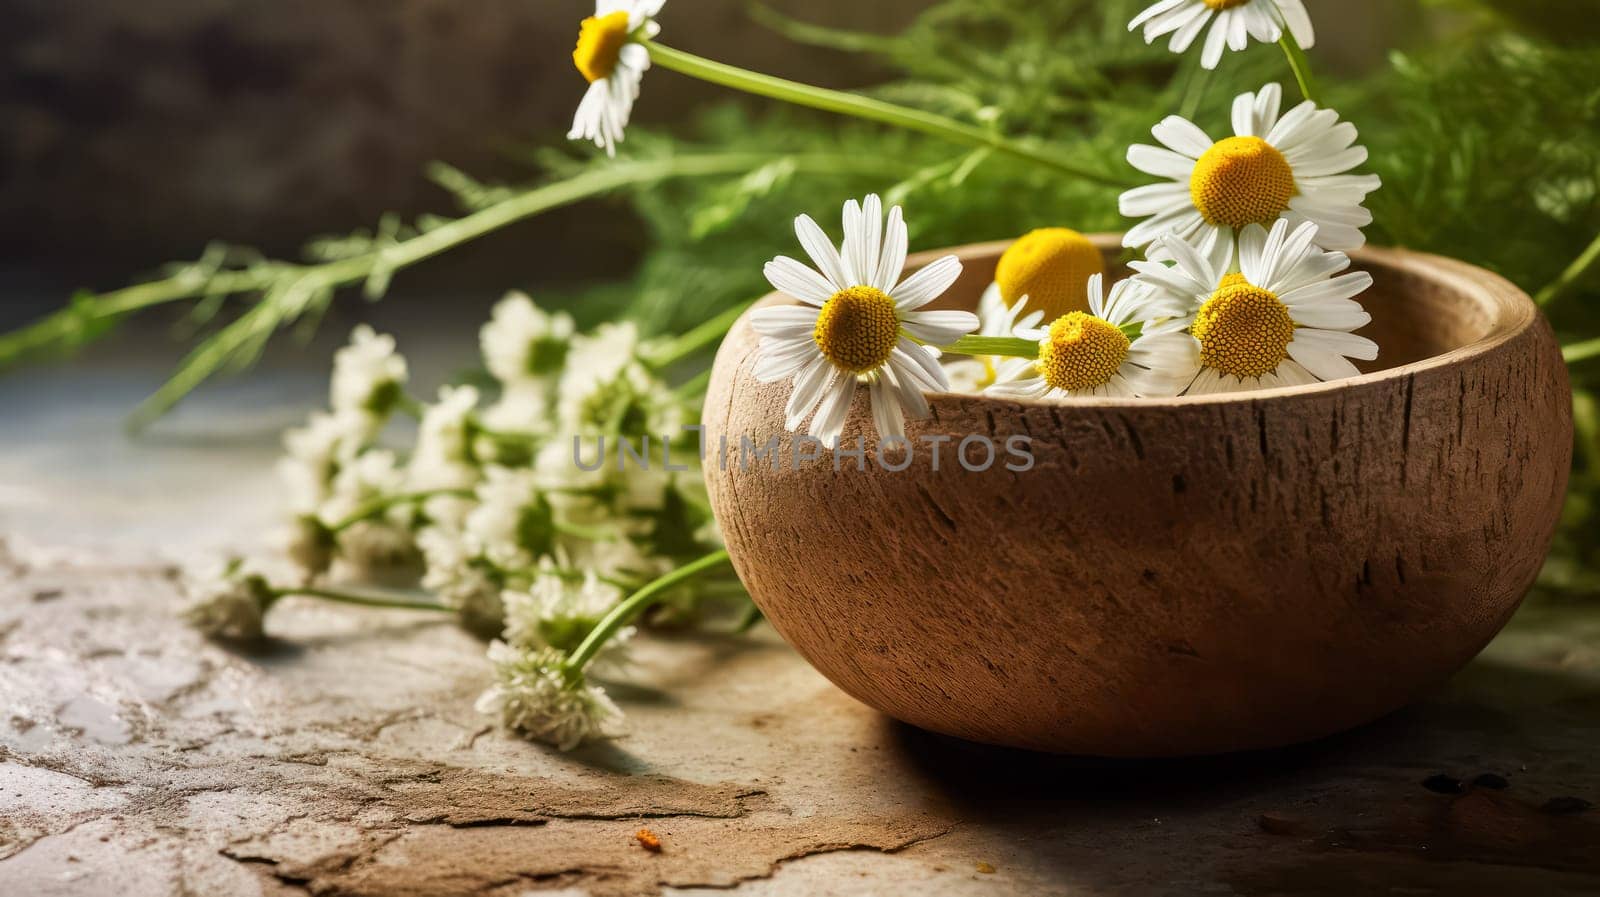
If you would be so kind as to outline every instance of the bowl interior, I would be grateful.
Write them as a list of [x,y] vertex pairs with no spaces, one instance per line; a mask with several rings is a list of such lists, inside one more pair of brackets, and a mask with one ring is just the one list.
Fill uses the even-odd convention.
[[[1378,342],[1381,356],[1372,362],[1355,362],[1364,373],[1384,370],[1439,356],[1475,344],[1513,325],[1506,318],[1506,307],[1492,296],[1456,279],[1441,279],[1438,270],[1406,263],[1385,250],[1370,249],[1353,254],[1352,270],[1366,270],[1374,275],[1374,286],[1357,298],[1373,317],[1372,323],[1357,332]],[[997,260],[1008,244],[1003,242],[970,247],[962,253],[963,275],[938,304],[950,308],[975,309],[983,292],[992,281]],[[1093,238],[1106,257],[1108,273],[1117,281],[1132,274],[1122,262],[1123,251],[1115,236],[1098,235]],[[931,261],[931,256],[912,261]]]

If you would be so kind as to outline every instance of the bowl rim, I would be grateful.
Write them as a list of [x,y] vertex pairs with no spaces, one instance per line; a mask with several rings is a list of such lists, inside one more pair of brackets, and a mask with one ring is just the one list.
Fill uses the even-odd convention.
[[[1529,333],[1540,321],[1540,310],[1526,292],[1492,271],[1453,258],[1401,248],[1368,246],[1347,253],[1355,267],[1400,268],[1474,298],[1489,314],[1488,330],[1477,339],[1438,355],[1340,380],[1228,393],[1142,398],[1103,397],[1017,398],[943,391],[926,393],[930,402],[984,402],[1029,407],[1065,407],[1139,409],[1172,408],[1230,404],[1318,395],[1382,385],[1481,359]],[[1000,255],[1015,239],[973,243],[916,252],[908,256],[905,267],[911,271],[950,254],[963,260],[975,255]],[[739,319],[747,327],[750,310],[780,304],[801,304],[786,294],[773,290],[752,304]],[[1103,252],[1122,249],[1121,233],[1101,232],[1085,234]]]

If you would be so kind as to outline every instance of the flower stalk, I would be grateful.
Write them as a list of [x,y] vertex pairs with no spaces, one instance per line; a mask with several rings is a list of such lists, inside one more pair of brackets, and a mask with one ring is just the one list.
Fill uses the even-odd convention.
[[595,626],[584,640],[562,664],[563,670],[571,677],[579,675],[606,643],[625,627],[640,613],[658,601],[674,587],[699,575],[730,563],[727,550],[719,550],[667,573],[647,584],[611,609]]
[[1304,99],[1317,102],[1315,88],[1308,57],[1292,32],[1285,27],[1280,43]]
[[684,75],[732,89],[801,106],[872,121],[938,137],[963,145],[994,150],[1019,159],[1041,165],[1072,177],[1110,187],[1125,188],[1131,184],[1111,175],[1076,166],[1050,153],[985,130],[935,114],[841,91],[831,90],[754,72],[701,57],[642,38],[639,43],[647,48],[655,64]]
[[453,613],[454,609],[438,603],[378,595],[350,592],[330,588],[308,587],[271,589],[274,600],[291,596],[300,596],[353,606],[381,609],[397,609],[433,612]]
[[1587,248],[1552,282],[1538,292],[1534,298],[1537,304],[1542,307],[1547,306],[1562,296],[1579,283],[1594,269],[1600,264],[1600,234],[1597,235]]

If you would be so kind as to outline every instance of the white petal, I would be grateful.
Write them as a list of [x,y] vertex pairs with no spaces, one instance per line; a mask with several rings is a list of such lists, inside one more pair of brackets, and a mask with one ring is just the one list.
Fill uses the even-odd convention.
[[902,273],[908,249],[908,237],[901,207],[895,206],[890,210],[883,244],[874,278],[869,284],[886,294],[890,292]]
[[1197,159],[1165,148],[1143,144],[1136,144],[1129,147],[1126,160],[1135,168],[1146,173],[1182,182],[1182,186],[1186,189],[1193,172]]
[[948,388],[948,381],[942,367],[936,358],[927,349],[902,336],[891,354],[891,359],[898,359],[902,368],[926,391],[941,391]]
[[1289,344],[1287,350],[1291,358],[1319,380],[1327,381],[1360,375],[1360,370],[1343,356],[1337,353],[1297,339]]
[[1220,62],[1228,37],[1225,21],[1220,20],[1212,26],[1202,50],[1201,63],[1202,67],[1208,70],[1214,70]]
[[826,392],[809,427],[809,433],[816,437],[831,449],[836,449],[850,410],[857,383],[856,377],[844,373],[836,379]]
[[904,418],[901,410],[898,391],[889,376],[879,376],[871,381],[869,387],[869,402],[876,430],[880,440],[904,436]]
[[977,329],[980,321],[976,315],[968,311],[915,311],[903,314],[901,319],[903,328],[921,340],[939,346],[946,346]]
[[1362,360],[1375,360],[1379,353],[1379,347],[1370,339],[1354,334],[1340,331],[1301,327],[1295,331],[1294,342],[1301,342],[1314,348],[1335,352],[1341,355]]
[[1128,30],[1132,31],[1137,29],[1146,22],[1155,17],[1171,11],[1180,7],[1187,3],[1194,2],[1194,0],[1161,0],[1137,15],[1129,24]]
[[1370,288],[1373,283],[1373,275],[1364,271],[1358,271],[1323,281],[1313,283],[1279,294],[1279,298],[1284,304],[1293,308],[1318,304],[1325,302],[1351,299]]
[[908,418],[919,419],[928,417],[931,412],[924,392],[910,373],[898,360],[892,358],[884,367],[884,373],[889,379],[898,396],[903,414]]
[[[795,381],[794,389],[786,406],[786,429],[793,432],[815,408],[839,374],[836,368],[825,358],[820,355],[809,364]],[[854,380],[848,374],[845,379]]]
[[1291,307],[1291,316],[1295,323],[1305,327],[1343,331],[1352,331],[1365,326],[1372,321],[1371,315],[1365,311],[1361,304],[1352,300],[1343,299],[1332,301],[1324,301]]
[[768,281],[775,289],[801,301],[817,306],[822,304],[836,292],[828,280],[816,271],[791,258],[780,256],[765,264],[764,273]]
[[1277,4],[1290,31],[1302,48],[1309,49],[1315,47],[1315,34],[1311,19],[1301,0],[1277,0]]
[[810,306],[779,306],[758,309],[752,312],[749,319],[753,330],[759,334],[774,337],[796,339],[810,336],[815,328],[819,310]]
[[948,255],[938,259],[905,279],[889,293],[897,309],[903,311],[915,309],[927,304],[947,291],[960,275],[963,266],[955,255]]
[[1187,183],[1159,183],[1132,189],[1122,194],[1119,200],[1119,212],[1126,217],[1142,217],[1178,209],[1192,208],[1192,200]]
[[842,258],[837,250],[817,223],[807,215],[799,215],[795,221],[795,229],[798,238],[808,255],[836,292],[855,285],[846,278]]
[[1166,118],[1152,129],[1152,134],[1164,145],[1178,153],[1197,159],[1211,148],[1215,142],[1200,128],[1186,119],[1174,115]]
[[789,378],[820,356],[810,339],[785,343],[780,341],[762,342],[758,359],[753,370],[753,374],[760,382],[774,382]]

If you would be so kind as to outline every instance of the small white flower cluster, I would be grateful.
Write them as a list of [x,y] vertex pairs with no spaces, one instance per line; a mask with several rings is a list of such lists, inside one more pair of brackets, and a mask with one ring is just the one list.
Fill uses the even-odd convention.
[[[490,651],[498,682],[481,703],[509,726],[531,737],[569,747],[621,715],[599,689],[584,684],[581,672],[552,672],[627,594],[677,565],[683,555],[717,547],[692,446],[672,449],[676,470],[667,470],[659,457],[622,463],[618,444],[657,446],[677,436],[691,412],[644,361],[645,350],[632,323],[607,323],[591,333],[578,333],[569,315],[543,311],[525,295],[513,293],[498,303],[480,335],[484,366],[494,381],[491,387],[444,386],[430,405],[406,398],[407,368],[392,339],[362,327],[335,359],[332,407],[286,435],[281,465],[294,523],[289,553],[308,582],[326,576],[418,585],[436,594],[472,630],[501,638]],[[249,630],[246,602],[222,600],[244,588],[234,583],[234,591],[210,589],[208,629]],[[391,418],[402,411],[418,418],[411,450],[383,442]],[[630,627],[611,637],[596,659],[615,670]],[[671,554],[661,549],[663,533],[674,537]]]
[[623,713],[599,686],[590,684],[579,674],[570,674],[562,668],[563,654],[552,649],[526,650],[495,640],[488,649],[488,658],[493,666],[495,681],[475,703],[479,712],[494,716],[507,728],[567,751],[588,740],[612,735]]

